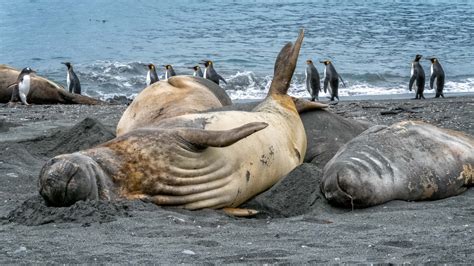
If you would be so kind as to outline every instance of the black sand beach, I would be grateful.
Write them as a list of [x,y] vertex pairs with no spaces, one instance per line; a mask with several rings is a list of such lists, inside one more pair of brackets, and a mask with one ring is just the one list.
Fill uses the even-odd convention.
[[[0,109],[0,240],[0,263],[161,263],[165,264],[188,263],[376,263],[472,263],[474,256],[474,189],[470,189],[462,195],[432,202],[415,202],[393,201],[373,208],[351,210],[334,208],[327,204],[319,192],[320,169],[316,164],[306,163],[297,168],[278,184],[249,202],[248,206],[258,207],[262,212],[254,218],[236,218],[225,215],[222,211],[206,210],[192,212],[173,208],[163,208],[139,201],[127,202],[79,202],[69,208],[52,208],[45,206],[38,195],[37,182],[39,170],[49,157],[90,147],[113,138],[116,125],[127,105],[82,106],[78,105],[40,105],[9,107],[2,105]],[[417,101],[405,99],[342,101],[330,108],[331,112],[366,123],[390,125],[395,122],[410,119],[422,120],[443,127],[462,131],[474,136],[474,96],[467,96]]]

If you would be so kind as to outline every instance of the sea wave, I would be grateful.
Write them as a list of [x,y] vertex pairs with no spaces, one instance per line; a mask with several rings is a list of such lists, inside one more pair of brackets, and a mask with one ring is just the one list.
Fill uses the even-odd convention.
[[[84,93],[90,96],[105,99],[123,96],[133,98],[146,87],[145,80],[147,70],[145,62],[122,62],[98,61],[91,65],[76,65],[75,69],[81,81]],[[368,73],[356,74],[342,73],[346,87],[341,83],[339,87],[339,96],[360,96],[400,94],[408,93],[408,77],[401,76],[391,73]],[[232,99],[260,99],[266,96],[272,82],[272,75],[262,75],[248,70],[232,72],[227,70],[221,73],[228,83],[222,85]],[[474,92],[474,77],[447,77],[445,88],[445,93],[465,93]],[[305,83],[305,76],[301,70],[297,70],[290,85],[288,94],[298,97],[309,97]],[[51,71],[55,79],[64,79],[64,69]],[[328,97],[329,93],[321,91],[319,95],[323,98]],[[158,68],[159,79],[164,79],[163,72]],[[429,93],[429,80],[427,80],[425,91]],[[178,74],[180,69],[178,66]]]

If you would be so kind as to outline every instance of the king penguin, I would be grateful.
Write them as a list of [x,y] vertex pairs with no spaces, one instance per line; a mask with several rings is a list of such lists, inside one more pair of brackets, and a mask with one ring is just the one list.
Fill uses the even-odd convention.
[[16,82],[11,85],[16,85],[14,89],[13,88],[12,98],[11,102],[17,101],[17,97],[19,96],[21,100],[21,102],[25,105],[29,105],[27,102],[27,97],[29,92],[31,88],[31,74],[36,72],[31,69],[32,68],[27,67],[23,69],[22,70],[19,75]]
[[329,59],[324,61],[320,61],[321,64],[322,62],[325,66],[324,73],[324,92],[326,93],[328,89],[331,96],[329,101],[334,101],[334,97],[335,99],[336,97],[339,102],[338,91],[339,84],[339,80],[340,78],[342,82],[344,86],[345,86],[344,82],[337,72],[332,63]]
[[435,98],[444,97],[443,91],[445,82],[445,74],[443,69],[437,58],[430,58],[427,60],[430,60],[432,64],[431,63],[431,67],[430,88],[433,89],[434,83],[435,79],[436,81],[436,93]]
[[193,76],[197,77],[195,76],[199,77],[203,77],[203,73],[200,67],[201,66],[196,65],[192,67],[189,68],[194,70],[193,75]]
[[312,60],[307,60],[306,63],[307,65],[305,73],[306,75],[306,88],[309,93],[310,93],[312,102],[313,101],[318,100],[319,102],[319,92],[321,91],[320,82],[320,77],[318,72],[314,65]]
[[412,63],[411,73],[411,77],[409,83],[409,91],[411,91],[413,85],[416,79],[416,95],[415,99],[425,99],[424,95],[423,94],[425,83],[425,74],[423,69],[420,63],[420,59],[422,58],[422,55],[417,54],[415,57],[414,61]]
[[224,78],[217,73],[214,69],[213,66],[213,62],[209,60],[202,60],[202,63],[205,67],[203,77],[210,80],[219,85],[219,80],[222,80],[226,85],[227,83]]
[[163,65],[165,68],[165,79],[167,79],[171,77],[176,75],[176,74],[172,66],[172,65],[167,64],[169,65]]
[[150,64],[147,65],[148,69],[146,80],[146,83],[147,87],[156,82],[159,81],[158,74],[157,76],[155,65],[150,63]]
[[67,69],[67,87],[70,93],[74,92],[76,94],[81,94],[81,87],[80,82],[77,76],[73,70],[73,68],[70,62],[62,62],[62,64],[66,65]]

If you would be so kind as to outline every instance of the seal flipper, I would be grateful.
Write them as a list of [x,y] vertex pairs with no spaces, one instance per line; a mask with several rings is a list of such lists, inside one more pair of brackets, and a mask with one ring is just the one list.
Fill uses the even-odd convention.
[[228,215],[238,217],[249,217],[257,215],[259,213],[258,211],[253,209],[239,208],[233,208],[227,207],[229,208],[223,208],[222,210]]
[[264,122],[252,122],[239,127],[228,130],[215,131],[211,130],[193,129],[188,128],[179,130],[178,135],[190,143],[200,148],[213,147],[225,147],[231,145],[240,140],[250,135],[267,127],[269,125]]
[[329,105],[318,102],[314,101],[309,101],[305,99],[301,98],[291,97],[295,105],[298,112],[299,113],[300,113],[311,110],[327,108],[328,106]]
[[301,29],[298,37],[294,45],[290,42],[285,45],[280,52],[276,60],[274,70],[274,76],[270,88],[268,96],[275,94],[281,94],[286,95],[289,87],[292,76],[296,67],[298,57],[304,36],[304,31],[305,30]]

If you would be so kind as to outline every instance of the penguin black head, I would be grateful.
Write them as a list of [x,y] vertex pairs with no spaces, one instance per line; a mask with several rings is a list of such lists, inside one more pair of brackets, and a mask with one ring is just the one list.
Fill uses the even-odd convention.
[[433,58],[428,58],[426,59],[431,61],[431,63],[435,63],[439,60],[437,58],[431,57]]
[[327,65],[331,64],[331,61],[329,60],[323,60],[325,61],[321,61],[319,62],[325,65]]
[[151,64],[151,63],[147,65],[148,69],[152,70],[156,69],[155,68],[154,64]]
[[62,64],[66,65],[69,70],[72,66],[70,62],[63,62],[60,64]]
[[214,63],[210,60],[202,60],[202,62],[201,65],[202,63],[205,67],[209,67],[208,66],[213,64]]
[[422,55],[417,54],[415,57],[415,60],[413,61],[418,62],[422,57]]
[[194,70],[194,71],[198,71],[200,68],[200,66],[196,65],[190,68]]
[[313,64],[313,61],[309,59],[305,61],[307,62],[305,63],[309,64]]
[[169,65],[162,65],[166,68],[164,69],[168,69],[172,68],[172,66],[168,64]]
[[25,67],[25,69],[24,67],[20,73],[20,75],[22,74],[26,74],[37,73],[29,67]]

